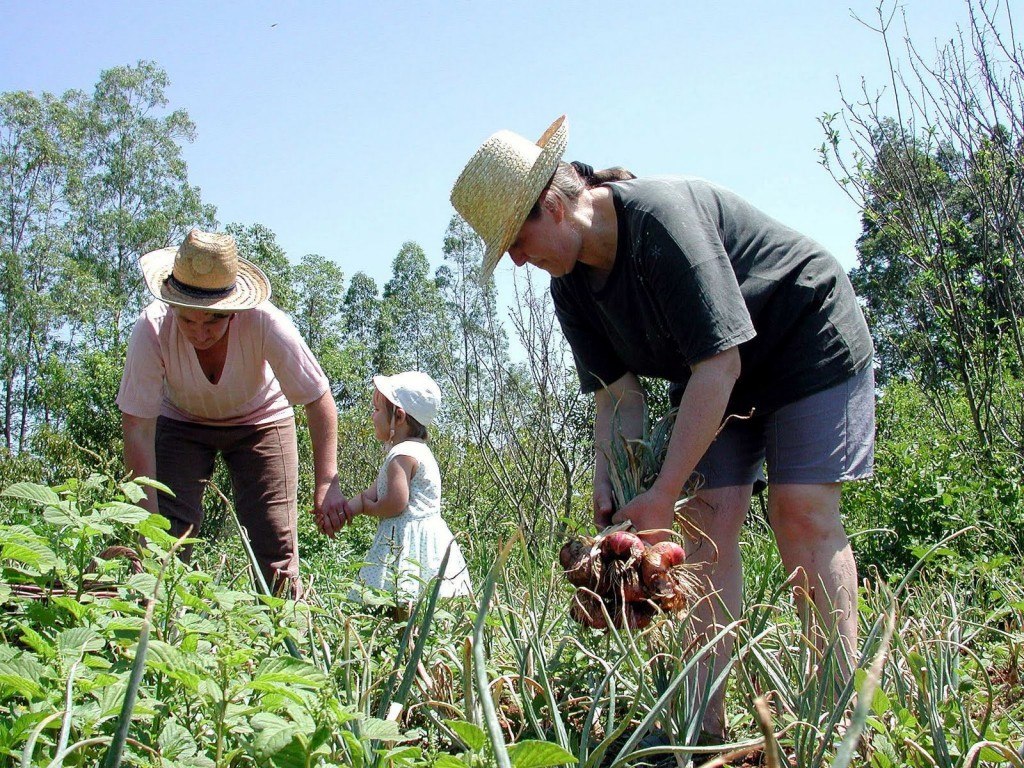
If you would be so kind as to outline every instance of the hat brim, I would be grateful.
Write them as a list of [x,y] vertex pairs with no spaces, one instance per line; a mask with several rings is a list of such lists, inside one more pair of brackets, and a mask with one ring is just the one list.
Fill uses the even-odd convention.
[[252,262],[239,258],[235,286],[231,293],[221,297],[201,298],[177,290],[166,282],[173,268],[177,247],[167,247],[150,252],[141,257],[139,262],[147,287],[156,298],[170,305],[216,312],[232,312],[253,309],[269,299],[271,295],[271,285],[265,274]]
[[483,257],[480,280],[485,281],[491,276],[499,261],[512,245],[535,203],[554,173],[567,147],[568,128],[564,114],[552,123],[537,142],[541,152],[529,173],[520,191],[520,197],[514,201],[501,240],[489,243],[485,242],[485,252]]

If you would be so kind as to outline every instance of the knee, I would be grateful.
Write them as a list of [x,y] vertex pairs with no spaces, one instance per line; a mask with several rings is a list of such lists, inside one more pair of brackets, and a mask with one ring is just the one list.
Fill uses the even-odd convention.
[[749,502],[745,505],[741,503],[726,503],[721,500],[712,503],[702,499],[698,499],[689,504],[682,515],[684,537],[686,541],[687,558],[694,561],[705,562],[731,561],[739,558],[739,541]]
[[838,538],[845,539],[846,535],[839,511],[839,499],[837,493],[819,493],[809,489],[805,492],[800,491],[776,494],[776,498],[769,500],[769,520],[777,538],[781,541],[804,541],[809,543],[831,541]]

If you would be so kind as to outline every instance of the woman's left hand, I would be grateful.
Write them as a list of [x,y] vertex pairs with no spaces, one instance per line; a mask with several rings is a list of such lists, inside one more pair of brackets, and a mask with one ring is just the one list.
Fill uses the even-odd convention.
[[636,497],[612,516],[612,524],[629,520],[649,544],[668,539],[674,522],[674,506],[676,499],[653,486],[652,488]]

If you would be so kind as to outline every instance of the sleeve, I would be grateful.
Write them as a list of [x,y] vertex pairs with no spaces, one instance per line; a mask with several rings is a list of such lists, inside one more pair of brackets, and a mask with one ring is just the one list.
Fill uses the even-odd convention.
[[264,319],[264,355],[280,385],[285,396],[292,405],[306,405],[318,399],[329,389],[329,382],[320,365],[292,322],[284,313],[274,307],[269,307]]
[[690,366],[753,338],[756,333],[714,213],[698,203],[664,217],[650,216],[645,227],[640,270],[644,272],[640,282],[650,287],[653,303],[666,326],[665,330],[676,342],[686,364]]
[[628,368],[614,350],[606,333],[599,327],[593,307],[588,313],[582,305],[579,296],[565,280],[556,279],[551,281],[551,292],[556,315],[565,337],[572,351],[582,393],[592,393],[617,380],[628,372]]
[[142,418],[156,418],[160,413],[164,392],[164,363],[156,327],[144,314],[136,321],[128,346],[125,365],[116,402],[120,410],[126,414]]

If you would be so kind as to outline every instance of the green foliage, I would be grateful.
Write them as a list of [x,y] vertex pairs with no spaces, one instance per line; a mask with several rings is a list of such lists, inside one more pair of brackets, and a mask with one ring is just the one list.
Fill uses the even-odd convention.
[[[638,633],[596,633],[568,621],[565,611],[566,586],[552,566],[532,564],[520,547],[506,546],[483,580],[476,611],[461,600],[438,602],[430,591],[404,623],[346,600],[351,578],[335,569],[305,604],[256,596],[245,583],[183,565],[173,558],[166,523],[130,503],[142,497],[140,486],[97,476],[52,487],[20,482],[0,496],[22,523],[0,525],[0,755],[24,765],[93,764],[107,754],[119,725],[127,725],[123,760],[133,765],[224,765],[487,766],[625,765],[669,755],[698,760],[703,693],[692,685],[694,660],[701,650],[688,612]],[[915,569],[919,577],[890,590],[872,582],[860,597],[865,657],[855,686],[864,693],[868,662],[880,660],[882,673],[871,696],[858,751],[865,766],[968,766],[974,758],[1014,760],[1007,744],[1018,738],[1022,712],[1013,684],[1021,672],[1024,608],[1019,563],[1005,561],[984,571],[988,608],[964,603],[963,573],[949,570],[948,554],[934,548]],[[734,747],[743,753],[756,745],[755,698],[770,693],[772,742],[800,768],[829,764],[843,735],[844,698],[834,702],[816,688],[815,665],[828,672],[832,651],[819,661],[793,619],[781,568],[770,545],[750,581],[768,585],[740,633],[736,654],[742,684],[730,693]],[[134,559],[98,559],[100,549],[117,541]],[[898,624],[890,646],[876,629],[891,614]],[[291,639],[300,659],[283,652],[282,639]],[[656,729],[661,739],[641,740]],[[520,565],[504,568],[507,555]]]
[[[959,437],[967,464],[998,475],[1009,462],[1011,476],[1022,471],[1021,447],[1024,443],[1024,313],[1024,237],[1024,178],[1019,174],[1024,150],[1024,106],[1019,97],[1024,80],[1024,49],[1004,41],[1012,38],[1013,16],[1008,6],[968,0],[970,25],[937,49],[934,65],[921,56],[909,35],[892,30],[896,5],[883,2],[876,7],[878,22],[874,25],[893,74],[885,95],[870,93],[865,83],[861,97],[844,99],[843,112],[823,117],[828,140],[821,150],[823,163],[863,211],[863,232],[858,244],[860,262],[850,276],[865,304],[881,363],[878,381],[884,386],[899,378],[913,378],[945,428]],[[903,42],[905,56],[899,57],[897,37]]]
[[258,223],[247,226],[237,223],[226,225],[225,231],[234,237],[241,256],[255,263],[267,276],[271,285],[271,301],[283,311],[290,314],[296,310],[297,296],[293,284],[293,269],[284,250],[277,242],[276,235],[267,227]]
[[939,540],[959,529],[970,529],[949,546],[970,559],[978,553],[1019,552],[1024,544],[1024,497],[1021,492],[1021,479],[1010,460],[986,473],[969,450],[965,450],[959,438],[938,421],[926,398],[912,384],[891,381],[879,401],[877,413],[878,436],[873,480],[852,484],[844,491],[843,506],[849,530],[862,532],[853,539],[860,567],[876,566],[897,575],[917,560],[916,549]]
[[392,277],[384,286],[378,323],[375,334],[376,346],[374,353],[375,372],[388,374],[406,370],[420,370],[432,374],[438,372],[450,346],[449,329],[437,282],[429,277],[429,263],[421,246],[413,242],[406,242],[392,263]]

